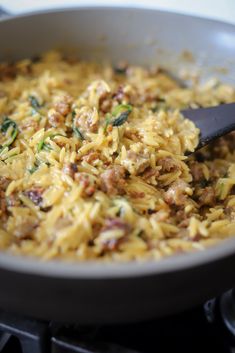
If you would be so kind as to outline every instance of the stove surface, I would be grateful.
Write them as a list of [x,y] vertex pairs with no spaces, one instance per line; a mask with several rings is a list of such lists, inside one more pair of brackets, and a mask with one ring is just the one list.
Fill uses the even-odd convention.
[[73,352],[86,353],[164,353],[172,352],[189,353],[197,352],[230,353],[235,352],[235,297],[233,291],[229,291],[219,298],[207,302],[204,306],[196,308],[180,314],[161,319],[139,323],[108,326],[85,327],[68,324],[60,324],[53,322],[45,322],[21,317],[4,312],[0,312],[0,353],[69,353]]

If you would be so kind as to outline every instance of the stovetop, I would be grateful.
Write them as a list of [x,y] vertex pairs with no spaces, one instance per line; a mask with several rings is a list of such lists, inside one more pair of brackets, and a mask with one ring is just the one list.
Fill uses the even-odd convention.
[[163,318],[140,323],[117,325],[98,325],[94,327],[88,326],[84,327],[80,325],[62,324],[51,322],[40,321],[19,316],[0,311],[0,353],[69,353],[73,352],[84,353],[164,353],[172,352],[189,353],[209,352],[217,353],[235,353],[235,291],[230,290],[218,298],[210,300],[203,306],[198,307],[180,314]]

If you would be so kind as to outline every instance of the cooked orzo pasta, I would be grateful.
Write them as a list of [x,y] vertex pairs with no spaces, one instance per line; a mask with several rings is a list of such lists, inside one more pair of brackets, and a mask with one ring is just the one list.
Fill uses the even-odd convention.
[[58,258],[84,260],[100,259],[107,260],[157,259],[174,254],[202,249],[223,239],[235,234],[235,172],[234,133],[230,134],[189,157],[184,152],[194,151],[198,141],[199,131],[191,122],[183,118],[179,110],[186,107],[210,106],[235,101],[235,89],[212,80],[203,85],[194,84],[189,88],[183,88],[162,69],[146,69],[121,63],[116,67],[81,61],[66,57],[57,52],[49,52],[34,60],[25,60],[12,64],[1,64],[0,73],[0,249],[13,254],[36,256],[45,259]]

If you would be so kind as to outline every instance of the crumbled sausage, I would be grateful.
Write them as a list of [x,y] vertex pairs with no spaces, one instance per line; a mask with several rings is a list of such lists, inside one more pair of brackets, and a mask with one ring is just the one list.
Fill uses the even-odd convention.
[[72,101],[73,101],[71,96],[67,95],[62,95],[55,104],[54,106],[56,111],[61,114],[61,115],[65,117],[66,116],[70,113],[71,109],[71,107]]
[[150,167],[146,168],[146,169],[141,176],[144,180],[146,180],[147,183],[153,176],[155,180],[157,179],[160,173],[159,174],[159,170],[151,168],[152,167]]
[[21,201],[18,196],[18,193],[14,193],[10,194],[6,199],[7,205],[7,207],[17,207],[21,205]]
[[48,111],[48,120],[51,126],[55,127],[59,127],[60,126],[64,123],[65,119],[63,115],[58,112],[53,108]]
[[30,238],[31,235],[34,230],[38,225],[38,221],[33,217],[29,216],[29,217],[23,219],[22,222],[15,227],[15,229],[13,233],[17,238],[21,239],[25,239]]
[[158,164],[159,165],[162,167],[162,171],[165,172],[171,172],[179,169],[179,167],[176,161],[174,161],[174,159],[170,157],[167,157],[159,159]]
[[188,184],[182,180],[178,180],[180,181],[175,181],[164,194],[164,198],[167,203],[171,205],[175,204],[176,205],[183,205],[185,202],[187,198],[186,189],[188,186]]
[[0,189],[0,218],[4,218],[4,219],[6,218],[7,210],[7,203],[6,201],[5,192]]
[[110,111],[112,107],[112,99],[108,98],[107,98],[100,100],[99,105],[100,112],[101,110],[104,114]]
[[79,128],[83,132],[89,131],[92,132],[96,132],[98,129],[99,116],[97,111],[94,107],[93,109],[88,107],[83,107],[81,108],[75,112],[76,114],[74,120],[74,126]]
[[145,197],[145,193],[143,192],[133,191],[129,191],[128,193],[132,198],[136,199],[140,198],[144,198]]
[[29,119],[27,120],[21,125],[20,130],[34,129],[32,130],[36,131],[38,130],[38,121],[37,121],[33,119]]
[[193,176],[193,180],[197,182],[205,178],[203,171],[203,168],[201,164],[196,162],[194,162],[190,164],[190,168],[192,176]]
[[14,79],[16,77],[17,71],[16,65],[15,65],[11,63],[9,64],[1,64],[0,67],[0,80],[2,81],[6,81]]
[[201,206],[207,205],[208,206],[214,206],[216,202],[216,199],[215,190],[210,186],[207,187],[201,190],[202,192],[199,198],[199,202]]
[[150,162],[149,157],[146,155],[139,153],[137,153],[131,150],[129,150],[128,152],[127,150],[127,154],[126,158],[121,161],[121,164],[127,169],[129,173],[133,175],[137,175],[143,173],[148,166],[149,168]]
[[0,189],[4,191],[6,190],[11,181],[9,178],[2,176],[0,176]]
[[0,218],[4,218],[5,219],[7,215],[7,200],[5,194],[5,192],[10,182],[10,179],[6,177],[2,176],[0,176]]
[[100,175],[101,181],[101,190],[109,194],[122,194],[125,192],[124,189],[125,183],[126,185],[125,176],[126,172],[124,167],[117,165],[112,168],[107,170]]

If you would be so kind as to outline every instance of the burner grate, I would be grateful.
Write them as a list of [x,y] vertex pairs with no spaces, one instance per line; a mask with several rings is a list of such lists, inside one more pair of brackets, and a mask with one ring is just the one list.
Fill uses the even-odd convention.
[[[11,346],[14,344],[14,353],[86,353],[142,353],[131,349],[125,348],[117,344],[96,341],[96,335],[98,328],[84,327],[77,327],[73,325],[66,325],[54,323],[50,323],[23,317],[4,312],[0,312],[0,352],[5,353],[12,352]],[[16,344],[18,347],[16,351]]]
[[0,353],[97,353],[166,353],[170,352],[191,353],[205,352],[222,353],[235,353],[235,297],[233,291],[229,291],[219,298],[211,300],[204,305],[204,309],[201,307],[176,315],[156,320],[139,323],[118,325],[88,326],[84,327],[79,325],[63,324],[43,321],[27,318],[0,311]]

